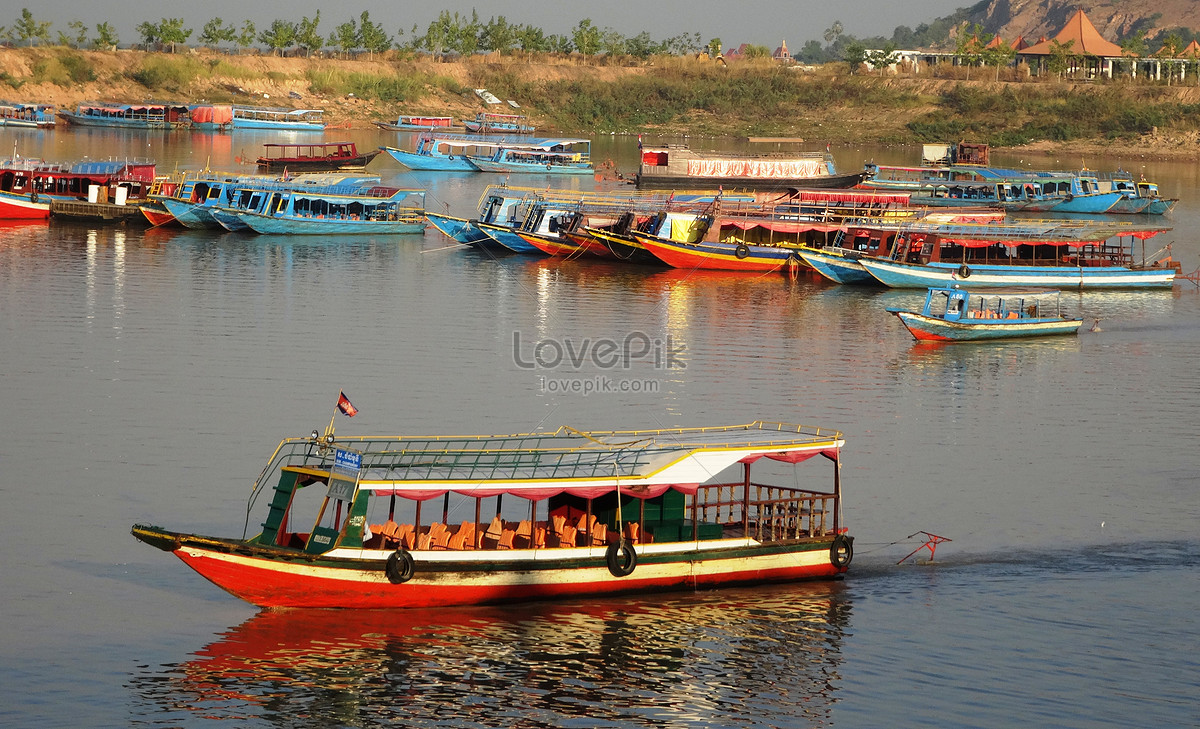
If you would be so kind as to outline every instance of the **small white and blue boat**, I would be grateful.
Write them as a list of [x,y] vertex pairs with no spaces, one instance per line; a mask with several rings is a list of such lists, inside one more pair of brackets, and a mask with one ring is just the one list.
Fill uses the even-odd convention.
[[468,132],[483,134],[533,134],[537,129],[528,123],[527,117],[515,114],[504,114],[488,112],[479,112],[474,120],[463,120],[463,125]]
[[929,289],[923,307],[919,312],[889,307],[887,311],[896,315],[918,341],[947,342],[979,341],[1072,334],[1078,333],[1082,319],[1063,316],[1060,292],[1055,290],[991,290],[984,292],[973,292],[955,286]]
[[577,147],[581,143],[588,145],[581,150],[590,165],[590,144],[589,140],[537,139],[507,135],[491,136],[452,134],[437,132],[429,132],[418,135],[414,152],[387,146],[381,148],[392,158],[412,170],[419,171],[449,171],[478,172],[481,168],[471,160],[477,158],[494,159],[504,150],[527,151],[538,153],[561,152],[565,143]]
[[542,140],[530,140],[526,145],[497,147],[491,156],[467,156],[468,161],[481,171],[507,173],[594,175],[590,152],[590,139],[547,139]]
[[27,128],[43,128],[56,126],[56,113],[55,106],[50,104],[37,104],[0,102],[0,126]]

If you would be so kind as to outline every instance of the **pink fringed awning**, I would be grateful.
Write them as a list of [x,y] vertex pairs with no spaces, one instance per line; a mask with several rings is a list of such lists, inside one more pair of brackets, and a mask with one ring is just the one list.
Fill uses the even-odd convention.
[[1098,245],[1104,241],[1079,241],[1057,240],[1031,240],[1027,239],[1017,240],[943,238],[943,242],[955,244],[968,248],[978,248],[991,246],[1000,243],[1009,247],[1015,247],[1025,245],[1081,246],[1090,245]]
[[834,448],[835,449],[791,451],[778,453],[752,455],[739,460],[740,463],[751,464],[763,457],[773,460],[794,464],[805,461],[817,455],[821,455],[831,460],[837,460],[838,456],[838,449]]

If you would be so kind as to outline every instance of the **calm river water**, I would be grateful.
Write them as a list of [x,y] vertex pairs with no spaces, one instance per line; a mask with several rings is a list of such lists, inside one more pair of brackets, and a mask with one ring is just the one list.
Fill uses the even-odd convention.
[[[3,619],[0,623],[0,725],[16,727],[408,726],[657,727],[1070,727],[1199,726],[1200,558],[1200,290],[1187,281],[1163,292],[1066,294],[1066,305],[1089,319],[1079,337],[981,346],[918,346],[884,307],[916,304],[922,294],[839,287],[808,278],[682,272],[591,262],[491,256],[452,247],[431,228],[424,236],[314,240],[54,223],[0,226],[0,438]],[[760,418],[834,427],[845,432],[846,522],[857,539],[856,559],[845,581],[721,592],[435,612],[257,612],[128,534],[135,521],[218,535],[241,535],[248,488],[279,439],[325,427],[340,389],[361,409],[352,421],[339,416],[339,433],[492,433],[559,427],[626,428],[738,423]],[[232,166],[272,137],[65,130],[0,132],[0,149],[56,160],[115,155],[153,157],[161,169]],[[1127,159],[1024,159],[1017,155],[1003,164],[1141,170],[1181,201],[1157,247],[1170,241],[1186,272],[1200,267],[1198,166]],[[624,340],[632,335],[673,348],[670,366],[648,353],[619,370],[588,363],[529,369],[522,365],[539,341]],[[488,176],[415,175],[376,161],[388,182],[429,187],[428,208],[469,216]],[[912,149],[836,150],[839,167],[917,161]],[[630,170],[637,154],[633,137],[597,139],[595,156]],[[896,563],[919,545],[919,530],[946,536],[934,564]],[[393,133],[328,132],[368,147],[405,141]],[[512,184],[594,184],[533,178]]]

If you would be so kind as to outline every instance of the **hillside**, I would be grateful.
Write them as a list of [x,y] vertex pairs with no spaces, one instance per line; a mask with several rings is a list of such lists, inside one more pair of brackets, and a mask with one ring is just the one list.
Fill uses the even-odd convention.
[[1031,43],[1042,36],[1053,37],[1080,7],[1103,37],[1117,43],[1139,31],[1144,31],[1153,48],[1153,41],[1178,28],[1187,28],[1200,34],[1200,4],[1194,0],[1156,0],[1152,3],[1135,0],[987,0],[969,8],[968,22],[981,24],[986,32],[1007,40],[1022,36]]
[[906,144],[964,139],[1032,149],[1200,158],[1200,90],[1194,77],[1184,86],[1079,83],[1050,78],[1030,81],[1012,70],[996,81],[994,71],[969,77],[948,65],[945,78],[926,75],[847,75],[845,64],[831,64],[812,73],[799,73],[769,61],[719,64],[702,58],[660,58],[651,64],[607,65],[575,56],[479,57],[443,64],[429,59],[338,60],[226,54],[200,51],[174,56],[136,51],[80,51],[58,48],[1,48],[0,98],[73,107],[82,102],[210,102],[325,109],[330,125],[369,128],[373,121],[392,121],[399,112],[470,117],[483,108],[473,89],[486,87],[504,99],[516,99],[535,124],[548,135],[647,133],[696,137],[801,137],[817,145]]

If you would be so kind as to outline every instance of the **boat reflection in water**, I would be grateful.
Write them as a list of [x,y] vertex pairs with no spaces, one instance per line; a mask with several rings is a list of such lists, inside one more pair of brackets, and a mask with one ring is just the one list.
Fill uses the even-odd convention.
[[183,664],[163,666],[133,678],[131,687],[141,703],[133,711],[160,724],[181,725],[198,718],[244,722],[252,717],[271,725],[348,726],[403,719],[411,726],[568,726],[585,719],[588,725],[626,726],[705,725],[718,715],[736,724],[754,723],[767,716],[779,726],[828,726],[838,684],[842,641],[849,628],[850,603],[840,583],[808,583],[768,588],[734,589],[685,596],[524,605],[520,609],[470,608],[428,611],[266,610],[220,636]]

